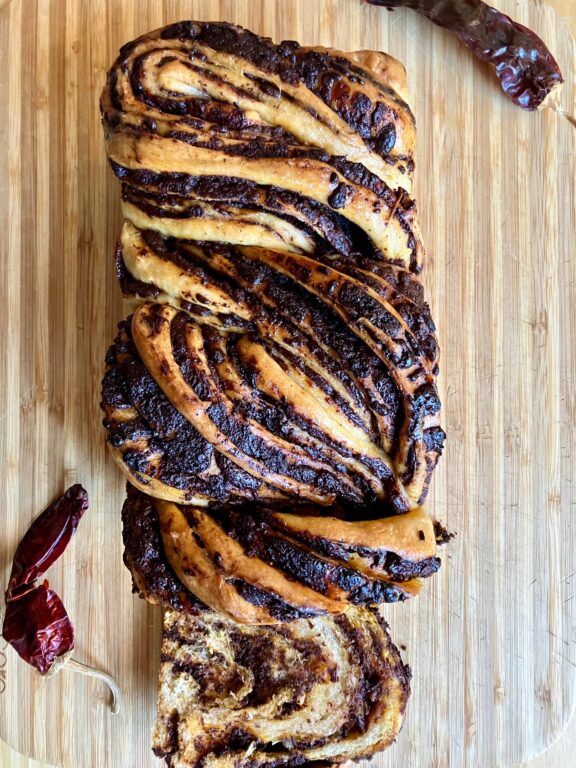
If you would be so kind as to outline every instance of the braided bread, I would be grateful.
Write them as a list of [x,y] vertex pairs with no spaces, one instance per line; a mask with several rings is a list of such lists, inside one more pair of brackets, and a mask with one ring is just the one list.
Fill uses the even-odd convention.
[[[100,103],[110,164],[121,184],[124,221],[116,252],[117,278],[133,309],[107,354],[101,399],[109,448],[130,483],[123,511],[125,559],[139,595],[166,608],[155,750],[174,767],[327,764],[368,755],[391,743],[400,727],[409,690],[407,675],[375,606],[408,598],[438,569],[435,529],[423,506],[444,439],[436,384],[438,351],[433,324],[419,278],[424,254],[411,189],[415,132],[402,66],[388,55],[370,52],[346,53],[271,41],[229,24],[184,22],[150,33],[124,46],[110,71]],[[262,691],[256,669],[264,648],[271,651],[272,691]]]

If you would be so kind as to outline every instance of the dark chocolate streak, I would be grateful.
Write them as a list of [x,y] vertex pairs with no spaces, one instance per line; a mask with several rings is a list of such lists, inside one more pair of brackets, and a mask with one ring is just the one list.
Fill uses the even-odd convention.
[[[290,580],[306,586],[320,594],[331,596],[335,589],[349,602],[359,605],[368,605],[405,600],[407,595],[402,591],[402,582],[421,576],[431,576],[439,567],[439,558],[429,558],[413,564],[390,552],[343,546],[313,537],[289,533],[273,517],[272,508],[245,505],[225,506],[208,512],[226,535],[241,545],[246,556],[258,558],[283,573]],[[129,488],[123,511],[125,554],[125,562],[132,572],[139,574],[146,586],[144,594],[167,607],[188,610],[191,595],[176,579],[163,553],[154,501],[135,489]],[[243,599],[260,607],[264,607],[272,618],[287,621],[314,614],[314,610],[297,609],[275,594],[236,578],[227,578],[227,583],[233,585]],[[371,578],[345,565],[353,553],[373,558],[373,566],[380,569],[383,579]],[[193,510],[182,506],[182,511],[195,533],[195,538],[208,558],[208,551],[198,532]],[[201,604],[193,599],[194,608]],[[397,579],[398,585],[386,579]],[[215,556],[214,565],[219,567]]]
[[[337,181],[326,206],[311,198],[278,187],[258,185],[252,181],[233,177],[195,176],[178,172],[157,172],[139,169],[129,169],[110,160],[111,169],[123,184],[123,198],[140,208],[150,216],[173,218],[188,218],[201,215],[201,208],[189,206],[182,211],[167,209],[161,205],[185,206],[190,199],[201,201],[217,201],[241,208],[248,206],[255,210],[267,210],[281,216],[287,204],[297,209],[297,215],[284,213],[284,217],[305,230],[310,227],[317,228],[327,243],[318,255],[328,248],[343,255],[355,257],[359,253],[379,261],[384,260],[383,255],[360,228],[337,214],[338,210],[345,208],[353,192],[353,187]],[[350,162],[341,157],[332,157],[318,150],[307,150],[307,154],[287,152],[281,156],[289,158],[296,156],[318,159],[334,168],[355,185],[369,190],[390,209],[407,236],[407,245],[412,251],[412,260],[417,259],[417,243],[407,218],[415,204],[404,190],[394,191],[383,181],[359,164]],[[257,145],[253,141],[250,145],[250,156],[256,157]],[[277,156],[269,152],[261,155],[262,159]],[[391,265],[395,261],[389,253],[385,259]],[[414,260],[412,271],[417,272]]]
[[[171,250],[166,249],[166,242],[156,235],[146,232],[145,237],[151,248],[180,266],[194,272],[200,280],[204,275],[223,289],[236,301],[246,301],[263,326],[274,324],[288,331],[294,350],[300,347],[299,339],[303,337],[311,352],[333,375],[340,379],[358,404],[363,403],[368,395],[370,408],[394,421],[398,419],[398,395],[385,366],[374,354],[351,333],[344,322],[319,299],[311,295],[296,281],[275,271],[263,264],[249,259],[238,249],[220,244],[209,244],[206,256],[179,248],[178,241],[173,241]],[[234,265],[235,283],[223,280],[211,266],[210,253],[222,255]],[[249,286],[257,286],[260,294],[265,294],[267,306],[254,301],[248,292]],[[371,388],[359,387],[357,382],[368,378],[373,381],[380,398],[371,397]],[[321,351],[319,340],[332,351],[333,357]],[[421,337],[419,323],[415,323],[414,332]],[[395,272],[386,275],[391,282],[395,280]],[[414,312],[413,317],[418,319],[418,312]],[[400,312],[400,302],[395,308]],[[421,303],[418,308],[425,311]]]
[[[146,599],[151,599],[164,607],[191,614],[200,614],[211,611],[183,585],[170,567],[162,545],[157,513],[152,499],[128,484],[127,489],[127,497],[122,510],[124,551],[124,562],[133,575],[134,581],[133,589]],[[272,618],[284,621],[290,621],[300,618],[317,614],[312,610],[300,610],[293,607],[274,594],[257,588],[241,580],[228,580],[245,600],[259,606],[264,607]]]
[[345,593],[350,602],[358,604],[380,602],[379,595],[386,593],[386,603],[404,599],[401,589],[393,585],[365,576],[357,570],[346,565],[354,552],[373,559],[373,565],[379,568],[383,576],[402,582],[421,576],[429,576],[439,568],[439,558],[429,558],[415,563],[405,560],[391,552],[374,550],[367,548],[346,548],[334,542],[317,537],[293,534],[281,526],[266,509],[260,511],[253,506],[242,505],[210,513],[230,537],[238,541],[248,556],[257,557],[283,572],[288,578],[305,584],[319,593],[329,595],[333,587]]
[[315,675],[310,671],[326,662],[319,646],[311,640],[294,638],[292,644],[298,656],[287,667],[284,650],[278,641],[283,639],[283,633],[271,628],[266,633],[260,636],[238,630],[232,632],[230,638],[234,662],[249,670],[254,678],[254,685],[242,703],[243,706],[260,706],[267,703],[278,693],[284,690],[290,691],[291,699],[284,708],[283,714],[289,714],[290,710],[298,708],[297,701],[302,701],[314,684],[325,678],[327,673]]
[[[124,451],[123,460],[132,470],[153,476],[170,486],[188,491],[190,495],[205,494],[217,502],[258,491],[261,481],[248,474],[216,450],[173,407],[142,363],[132,342],[129,323],[121,323],[117,345],[108,352],[113,366],[104,377],[102,395],[104,408],[111,405],[117,408],[137,407],[138,419],[127,421],[105,420],[109,442],[117,448],[138,437],[146,439],[146,446],[140,450],[130,449]],[[329,471],[329,457],[312,444],[300,446],[305,454],[326,464],[326,469],[317,469],[303,461],[295,462],[291,454],[279,449],[249,428],[248,419],[256,420],[273,434],[290,436],[290,429],[280,411],[271,407],[258,411],[241,404],[233,414],[228,414],[222,403],[214,400],[207,410],[212,422],[245,454],[265,463],[267,470],[279,473],[303,483],[313,483],[320,491],[357,501],[361,498],[358,491],[353,492],[348,485],[341,482],[340,475],[345,469],[337,464]],[[209,400],[212,396],[211,386],[195,369],[187,365],[189,359],[183,350],[184,343],[177,329],[189,321],[185,314],[177,315],[171,338],[176,341],[176,355],[184,360],[184,376],[199,398]],[[362,478],[356,475],[357,486],[368,500],[374,498]],[[205,327],[204,333],[209,341],[214,332]],[[215,463],[219,473],[209,472],[211,461]],[[152,461],[161,455],[160,465],[153,467]],[[117,356],[120,349],[126,358],[121,363]],[[353,473],[347,472],[346,480],[355,479]]]
[[[199,182],[184,196],[171,192],[162,191],[165,186],[158,173],[154,181],[143,184],[133,175],[138,172],[126,170],[115,164],[114,169],[122,181],[122,199],[135,205],[150,216],[182,219],[187,218],[201,218],[206,215],[204,209],[199,203],[209,203],[216,209],[220,208],[227,217],[232,213],[240,219],[245,211],[257,212],[264,211],[290,223],[309,237],[313,241],[318,259],[330,263],[340,254],[355,260],[360,252],[379,261],[383,258],[363,231],[328,207],[312,199],[277,187],[240,184],[241,180],[214,176],[202,177],[191,177]],[[131,186],[131,182],[141,186]],[[234,195],[234,185],[238,189]]]
[[[418,578],[430,576],[440,568],[440,559],[435,556],[414,562],[404,559],[392,552],[385,550],[370,548],[369,544],[362,546],[345,545],[332,540],[304,532],[293,532],[277,517],[273,514],[275,508],[265,507],[257,507],[253,505],[249,508],[257,518],[257,540],[259,545],[264,529],[269,536],[280,536],[305,547],[307,552],[311,552],[317,557],[323,557],[338,563],[351,563],[351,558],[355,555],[359,555],[369,562],[371,567],[387,577],[399,583]],[[226,519],[227,514],[234,517],[236,521],[235,536],[241,538],[244,527],[250,528],[254,524],[246,507],[242,505],[238,508],[229,509],[228,513],[217,510],[213,513]],[[353,510],[342,510],[342,519],[353,519]],[[298,510],[299,514],[307,514],[307,510]],[[251,539],[247,539],[247,547]]]
[[[169,486],[187,491],[192,495],[205,494],[216,500],[224,501],[240,494],[256,494],[262,483],[213,448],[171,404],[142,363],[133,344],[128,321],[119,325],[120,332],[116,344],[108,351],[108,361],[112,366],[105,375],[102,387],[103,406],[112,405],[117,408],[137,408],[138,418],[126,422],[104,421],[110,444],[117,448],[139,437],[146,440],[146,448],[125,450],[122,458],[129,468],[144,474],[149,474]],[[217,473],[208,472],[213,462],[217,468]],[[152,463],[159,455],[160,461],[157,467]],[[120,353],[126,358],[121,361],[117,358]]]
[[133,591],[139,593],[141,597],[154,600],[165,607],[192,614],[199,614],[210,610],[185,588],[170,567],[163,552],[157,515],[151,499],[127,484],[127,497],[122,510],[124,553],[124,563],[145,587],[143,592],[134,580]]
[[227,582],[233,585],[241,596],[247,601],[257,606],[266,608],[269,613],[273,618],[283,622],[293,620],[304,617],[317,615],[319,611],[298,609],[293,607],[289,604],[272,593],[254,586],[238,579],[232,579]]

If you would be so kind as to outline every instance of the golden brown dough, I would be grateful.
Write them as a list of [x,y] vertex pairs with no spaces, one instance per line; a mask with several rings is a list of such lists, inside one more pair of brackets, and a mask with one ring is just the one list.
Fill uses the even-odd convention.
[[[405,512],[422,506],[443,441],[436,388],[437,350],[434,327],[417,278],[422,251],[413,202],[408,193],[413,167],[414,119],[405,99],[405,79],[401,65],[385,55],[367,52],[348,54],[285,43],[278,46],[231,25],[190,22],[149,34],[126,46],[110,73],[101,101],[111,165],[122,184],[125,221],[117,252],[118,270],[126,296],[149,300],[137,309],[109,354],[109,373],[103,387],[103,407],[114,457],[136,487],[168,501],[200,505],[245,499],[303,499],[325,507],[340,502],[370,508],[372,517]],[[182,420],[200,458],[191,462],[182,458]],[[143,371],[135,382],[134,367]]]

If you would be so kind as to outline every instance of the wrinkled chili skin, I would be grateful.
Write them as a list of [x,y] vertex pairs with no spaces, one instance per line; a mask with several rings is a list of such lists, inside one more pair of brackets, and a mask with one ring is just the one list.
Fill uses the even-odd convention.
[[81,485],[77,484],[70,487],[63,495],[36,518],[17,547],[14,557],[12,570],[6,594],[6,602],[20,597],[32,589],[36,580],[60,557],[76,530],[81,518],[88,507],[88,496],[86,491]]
[[10,643],[21,657],[43,674],[49,671],[55,660],[74,648],[74,631],[73,626],[59,597],[48,585],[46,580],[42,585],[34,587],[21,597],[7,602],[2,634],[5,640]]
[[451,30],[479,59],[493,66],[504,91],[511,100],[523,108],[531,111],[540,107],[553,88],[564,82],[557,63],[544,43],[535,33],[481,0],[367,0],[369,4],[383,6],[391,9],[403,6],[416,10],[438,25]]

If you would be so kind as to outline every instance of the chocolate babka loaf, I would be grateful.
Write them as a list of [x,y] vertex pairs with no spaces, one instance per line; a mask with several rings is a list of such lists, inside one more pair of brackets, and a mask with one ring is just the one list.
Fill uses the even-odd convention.
[[155,750],[176,768],[270,765],[329,765],[364,756],[391,743],[400,728],[408,692],[408,676],[376,607],[417,594],[422,579],[438,570],[435,527],[423,506],[444,439],[436,384],[438,352],[434,327],[419,278],[424,254],[411,189],[415,132],[402,66],[386,54],[302,47],[290,41],[277,44],[231,24],[184,22],[150,33],[124,46],[110,72],[100,101],[110,164],[121,185],[124,222],[116,252],[117,277],[132,309],[107,354],[101,401],[109,447],[130,484],[123,511],[125,560],[140,595],[166,609]]

